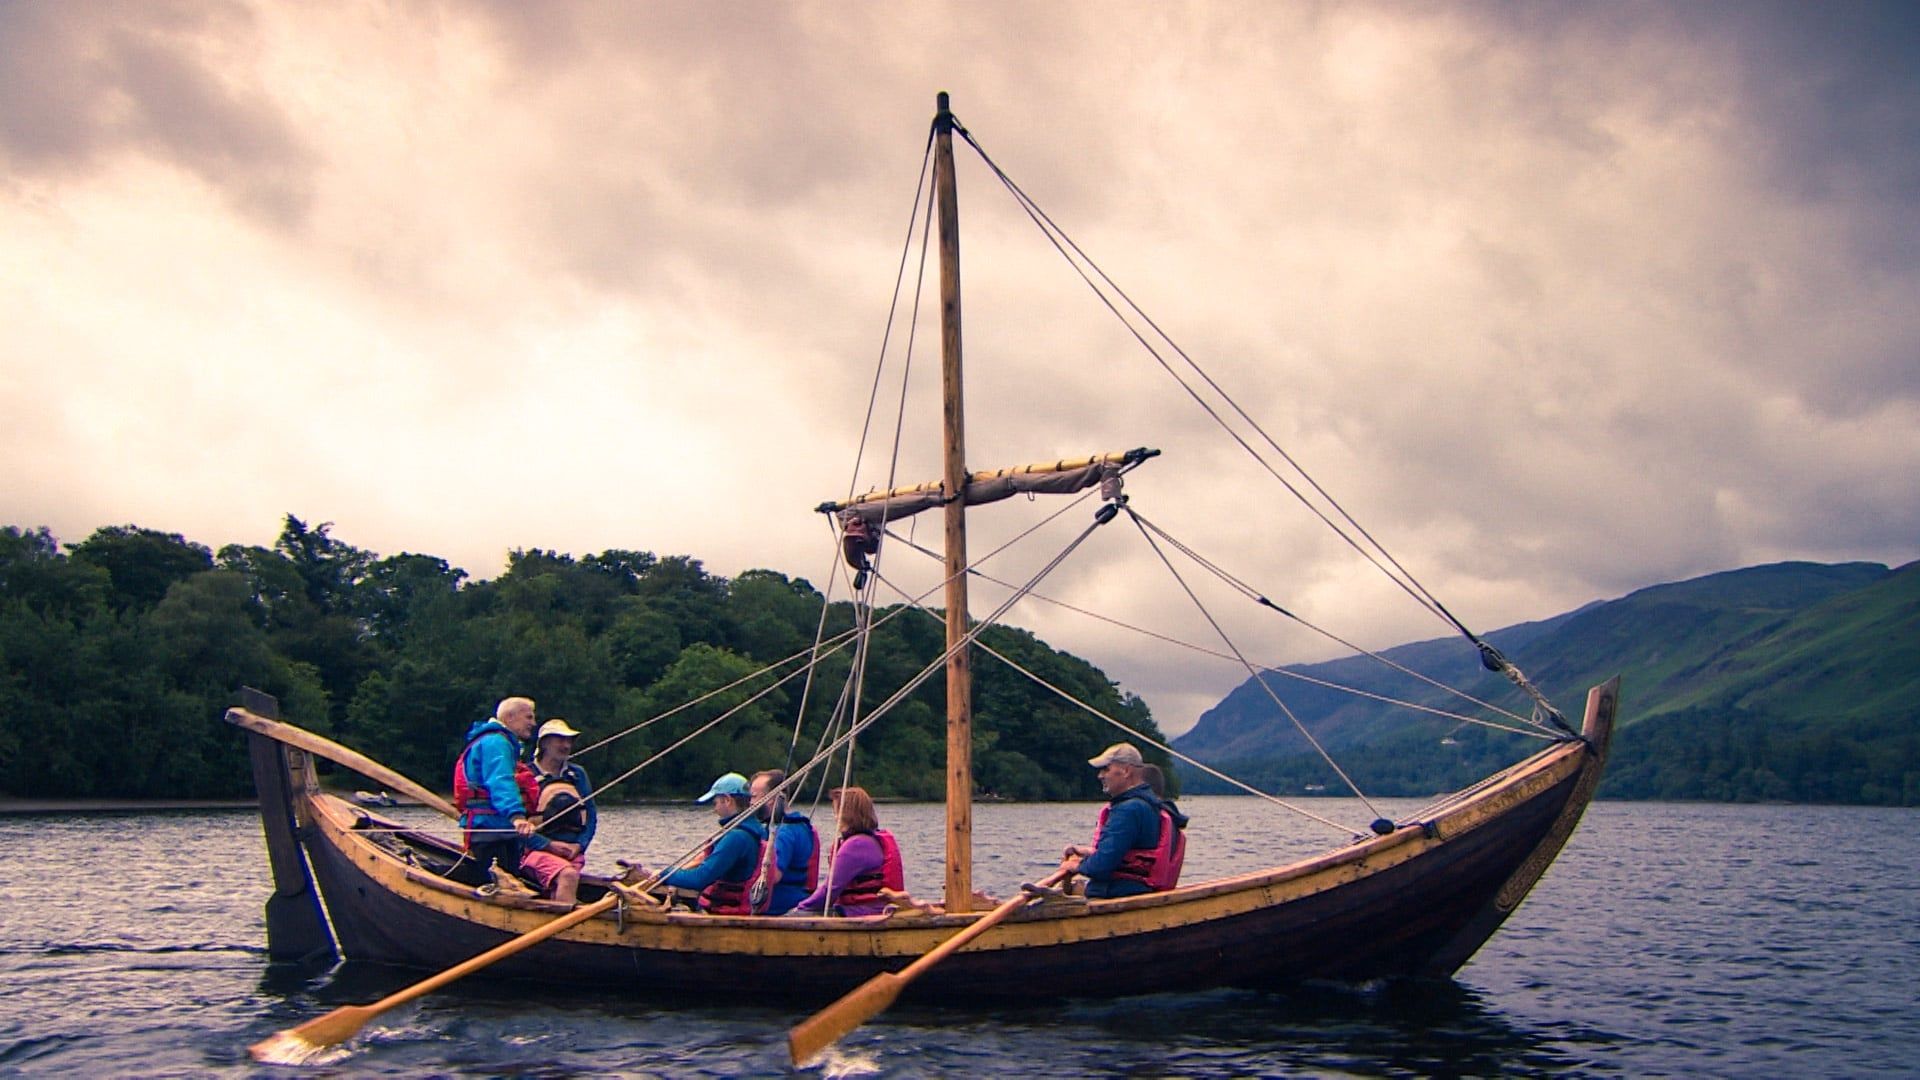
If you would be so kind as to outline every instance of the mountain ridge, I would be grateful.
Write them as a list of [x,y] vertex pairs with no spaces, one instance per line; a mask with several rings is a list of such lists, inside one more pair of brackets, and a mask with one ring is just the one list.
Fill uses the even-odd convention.
[[[1882,802],[1920,801],[1920,562],[1891,569],[1875,562],[1824,564],[1796,561],[1746,567],[1658,585],[1485,635],[1576,721],[1586,687],[1619,673],[1623,676],[1622,710],[1608,779],[1602,794],[1657,797],[1776,798]],[[1296,681],[1296,674],[1467,716],[1488,715],[1361,656],[1279,669],[1268,683],[1369,793],[1420,795],[1451,789],[1531,751],[1516,738],[1456,719],[1406,723],[1406,710]],[[1271,791],[1341,786],[1255,680],[1248,679],[1173,742],[1177,750]],[[1472,644],[1451,637],[1384,649],[1382,655],[1442,683],[1467,686],[1524,714],[1504,679],[1481,671]],[[1704,739],[1723,751],[1690,779],[1673,762],[1691,757],[1688,741]],[[1795,749],[1830,759],[1831,783],[1784,758]],[[1190,791],[1224,790],[1217,782],[1186,769]]]

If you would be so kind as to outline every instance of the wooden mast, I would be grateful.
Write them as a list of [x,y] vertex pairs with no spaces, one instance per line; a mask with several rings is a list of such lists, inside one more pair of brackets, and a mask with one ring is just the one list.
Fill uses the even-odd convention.
[[953,122],[947,93],[941,91],[936,98],[934,184],[938,220],[941,292],[944,486],[949,500],[945,508],[946,642],[951,653],[946,666],[947,700],[947,851],[944,899],[947,912],[971,911],[971,679],[970,648],[955,649],[968,631],[967,563],[964,496],[966,491],[957,196],[952,151]]

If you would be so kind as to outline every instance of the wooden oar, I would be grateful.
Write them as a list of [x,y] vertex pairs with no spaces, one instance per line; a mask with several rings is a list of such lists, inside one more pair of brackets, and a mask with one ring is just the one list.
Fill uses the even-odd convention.
[[259,716],[241,708],[232,708],[224,715],[228,723],[310,752],[353,770],[391,790],[398,791],[451,818],[458,818],[458,813],[448,801],[407,777],[351,749],[299,727]]
[[610,890],[605,898],[582,907],[429,978],[366,1006],[345,1006],[293,1028],[278,1033],[248,1048],[254,1060],[276,1064],[300,1064],[310,1059],[316,1052],[347,1040],[376,1017],[394,1007],[424,995],[527,948],[614,907],[621,900],[621,892]]
[[[880,973],[827,1007],[789,1030],[790,1061],[797,1066],[822,1052],[868,1020],[888,1008],[908,984],[934,965],[967,945],[1036,899],[1022,889],[1021,893],[1004,902],[900,971]],[[1052,886],[1072,872],[1064,867],[1039,883],[1040,887]]]

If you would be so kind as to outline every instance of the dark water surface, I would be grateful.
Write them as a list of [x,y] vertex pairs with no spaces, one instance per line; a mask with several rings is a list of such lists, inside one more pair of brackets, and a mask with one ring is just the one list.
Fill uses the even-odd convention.
[[[1913,1076],[1920,1063],[1920,810],[1600,803],[1508,926],[1450,984],[1306,985],[1284,994],[1225,992],[1003,1010],[898,1010],[856,1033],[815,1073],[831,1076],[1310,1076],[1527,1075]],[[0,1074],[198,1076],[296,1073],[253,1065],[247,1045],[342,1004],[371,1002],[420,975],[360,964],[307,973],[267,965],[261,911],[270,887],[257,815],[221,811],[0,817]],[[489,980],[485,974],[388,1014],[310,1072],[322,1075],[732,1075],[786,1073],[784,1031],[801,1017],[792,1008],[756,1003],[756,987],[743,979],[738,1007],[674,1006],[671,986],[652,996]],[[1195,819],[1187,881],[1264,866],[1323,847],[1332,834],[1257,800],[1214,797],[1184,803]],[[1093,805],[986,805],[976,808],[977,879],[998,894],[1045,873],[1062,843],[1089,833]],[[590,862],[607,870],[616,856],[668,859],[700,837],[710,817],[677,808],[612,808]],[[939,806],[881,807],[908,850],[910,887],[938,894]],[[1366,811],[1341,799],[1312,802],[1326,816],[1363,824]]]

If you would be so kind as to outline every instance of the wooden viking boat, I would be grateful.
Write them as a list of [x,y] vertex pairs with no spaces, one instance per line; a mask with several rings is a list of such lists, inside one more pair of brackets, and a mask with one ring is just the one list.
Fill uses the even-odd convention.
[[[1386,821],[1321,855],[1287,865],[1134,897],[1095,900],[1048,891],[921,977],[910,992],[926,1002],[1049,999],[1237,987],[1274,988],[1300,979],[1451,975],[1490,937],[1538,881],[1582,817],[1603,771],[1617,704],[1617,678],[1590,691],[1579,731],[1565,730],[1535,754],[1403,820]],[[898,970],[982,917],[972,899],[969,635],[965,508],[1016,490],[1066,490],[1141,459],[1138,452],[1023,469],[968,473],[959,413],[959,285],[951,139],[956,128],[942,94],[935,122],[933,181],[940,231],[947,416],[943,481],[825,506],[837,513],[881,509],[881,520],[925,505],[946,512],[949,769],[945,910],[909,909],[869,918],[719,916],[630,902],[613,907],[491,967],[501,975],[724,995],[743,984],[822,1003],[881,972]],[[478,890],[443,876],[460,854],[459,842],[398,825],[317,787],[315,756],[346,764],[388,790],[451,815],[441,796],[344,747],[275,719],[273,700],[252,692],[226,719],[248,732],[275,889],[266,909],[270,952],[277,959],[345,958],[441,970],[549,924],[563,909],[553,903]],[[608,896],[609,880],[587,875],[579,893],[584,903]]]

